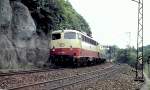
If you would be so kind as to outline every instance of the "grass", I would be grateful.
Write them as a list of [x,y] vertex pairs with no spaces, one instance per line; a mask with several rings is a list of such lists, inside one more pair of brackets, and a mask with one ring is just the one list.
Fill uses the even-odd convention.
[[145,64],[144,68],[144,72],[148,75],[146,76],[149,76],[150,79],[150,64],[149,66],[149,70],[148,68],[148,64]]

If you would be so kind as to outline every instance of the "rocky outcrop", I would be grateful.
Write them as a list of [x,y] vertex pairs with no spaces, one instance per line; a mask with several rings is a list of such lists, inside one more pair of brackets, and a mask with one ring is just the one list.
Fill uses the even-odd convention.
[[0,38],[0,68],[7,69],[7,68],[11,68],[15,69],[18,68],[18,64],[16,52],[15,47],[13,47],[12,43],[8,38],[6,35],[1,35]]
[[9,0],[0,0],[0,68],[18,68],[17,59],[16,50],[15,52],[15,47],[13,46],[11,37],[12,37],[11,27],[12,13],[12,8],[11,8]]
[[11,68],[22,68],[30,66],[42,66],[44,62],[48,59],[48,39],[45,34],[43,37],[37,35],[36,32],[36,27],[34,21],[31,16],[29,11],[27,7],[20,2],[14,1],[4,0],[0,0],[0,68],[6,69]]
[[36,30],[36,27],[34,22],[29,12],[28,8],[21,3],[19,2],[14,1],[14,2],[11,3],[12,11],[13,12],[12,25],[13,35],[14,39],[23,41],[24,40],[31,39],[32,35]]
[[33,35],[32,40],[31,38],[30,45],[27,47],[31,47],[27,49],[27,60],[33,63],[35,64],[33,65],[41,66],[48,60],[49,54],[49,47],[48,49],[49,45],[48,42],[48,38],[44,36]]
[[1,36],[3,34],[8,34],[8,30],[10,33],[10,27],[12,16],[12,8],[11,8],[9,0],[0,0],[0,32]]

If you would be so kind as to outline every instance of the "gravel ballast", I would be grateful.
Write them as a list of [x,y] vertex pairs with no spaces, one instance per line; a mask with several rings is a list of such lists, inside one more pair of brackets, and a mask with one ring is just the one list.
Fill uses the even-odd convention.
[[92,90],[140,90],[143,84],[144,84],[143,82],[135,81],[134,82],[135,77],[135,73],[131,67],[127,65],[123,65],[125,66],[125,69],[118,72],[114,74],[107,77],[108,78],[104,78],[101,80],[97,80],[92,86],[93,89],[89,89]]
[[[58,89],[61,90],[138,90],[142,87],[143,83],[134,81],[135,77],[135,73],[132,68],[128,65],[123,64],[119,64],[120,68],[115,71],[116,72],[108,73],[107,75],[103,75],[102,78],[98,79],[93,79],[85,81],[84,81],[80,83],[65,87],[62,89]],[[88,67],[84,67],[73,69],[66,68],[63,70],[58,70],[45,73],[31,74],[27,75],[19,75],[0,77],[0,87],[7,88],[7,89],[13,87],[31,84],[44,81],[47,80],[53,80],[59,78],[68,77],[74,75],[82,74],[85,73],[102,69],[112,66],[114,64],[108,63],[104,64],[103,64],[95,66]],[[32,90],[43,90],[41,87],[40,89],[39,85],[36,89],[36,87]],[[49,88],[45,89],[46,86],[45,85],[44,90],[46,90],[50,90],[48,89]]]

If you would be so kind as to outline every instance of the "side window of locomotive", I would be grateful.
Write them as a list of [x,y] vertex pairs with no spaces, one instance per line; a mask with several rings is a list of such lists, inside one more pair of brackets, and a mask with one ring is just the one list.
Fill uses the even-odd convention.
[[74,32],[68,32],[64,33],[64,39],[76,39],[76,33]]
[[82,39],[81,33],[80,35],[78,32],[77,36],[78,34],[78,39]]
[[52,40],[56,40],[61,38],[61,34],[59,33],[55,34],[52,34]]
[[82,41],[84,41],[84,36],[82,34]]

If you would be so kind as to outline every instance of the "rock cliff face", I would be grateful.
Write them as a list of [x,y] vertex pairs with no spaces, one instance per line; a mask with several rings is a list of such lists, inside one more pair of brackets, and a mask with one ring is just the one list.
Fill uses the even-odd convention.
[[38,36],[36,33],[36,27],[34,22],[31,16],[27,7],[20,2],[14,1],[4,0],[0,0],[0,69],[13,69],[26,67],[35,66],[42,66],[44,62],[48,59],[48,38],[46,35]]

